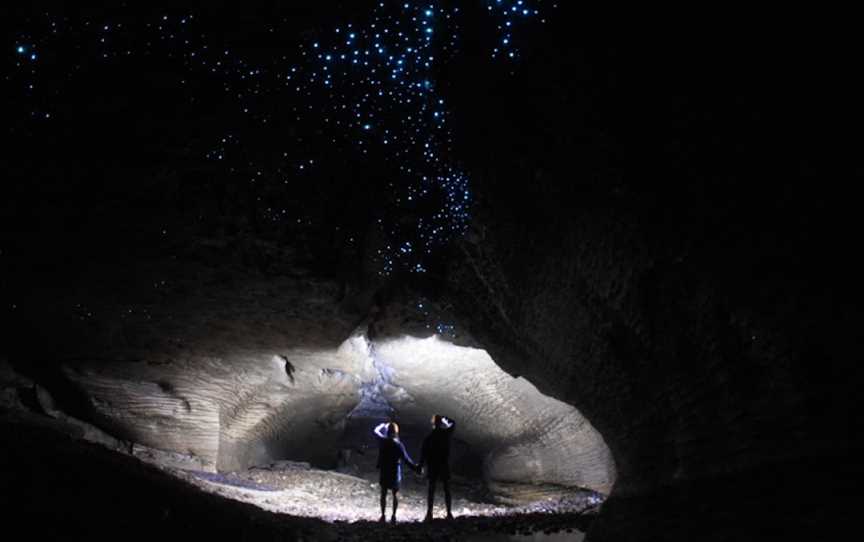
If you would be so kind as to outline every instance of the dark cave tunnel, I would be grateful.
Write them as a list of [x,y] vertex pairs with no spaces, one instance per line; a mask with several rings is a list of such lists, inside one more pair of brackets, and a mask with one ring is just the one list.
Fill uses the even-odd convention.
[[[787,35],[748,34],[732,44],[711,36],[658,40],[575,39],[573,27],[551,26],[528,61],[511,73],[463,60],[452,63],[440,76],[473,84],[452,93],[459,155],[467,158],[476,200],[467,232],[432,255],[425,273],[378,274],[378,250],[389,242],[374,225],[393,211],[385,202],[399,173],[385,155],[357,164],[355,154],[333,152],[318,179],[305,179],[290,198],[268,185],[252,189],[186,157],[184,147],[194,134],[215,130],[218,99],[201,108],[195,124],[170,111],[179,96],[123,77],[72,87],[68,123],[29,142],[18,124],[2,211],[0,394],[2,509],[45,536],[225,534],[258,539],[337,539],[347,533],[307,517],[283,522],[267,511],[202,493],[146,464],[221,474],[287,460],[350,476],[369,470],[373,454],[364,428],[375,418],[355,411],[367,393],[396,409],[411,451],[438,410],[461,422],[454,452],[465,479],[483,479],[485,490],[517,501],[554,486],[597,491],[605,500],[586,526],[588,540],[676,540],[819,539],[850,526],[860,473],[860,379],[860,268],[849,255],[855,245],[855,174],[834,171],[860,140],[832,124],[839,118],[859,118],[830,61]],[[268,222],[257,195],[278,199],[305,221],[285,225]],[[264,128],[254,141],[262,154],[283,131],[301,132],[309,126],[288,124]],[[449,371],[469,357],[475,363],[454,378]],[[149,67],[156,87],[173,76]],[[426,212],[418,207],[401,217],[408,224]],[[780,54],[766,44],[780,40],[788,47]],[[588,35],[589,22],[573,23]]]

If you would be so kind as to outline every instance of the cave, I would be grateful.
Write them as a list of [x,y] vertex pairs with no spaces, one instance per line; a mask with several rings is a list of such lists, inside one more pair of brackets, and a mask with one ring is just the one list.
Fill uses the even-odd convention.
[[[6,134],[4,189],[0,202],[0,481],[4,528],[37,539],[127,539],[233,537],[246,540],[671,540],[821,540],[855,529],[861,443],[860,286],[856,189],[861,168],[848,159],[860,148],[860,84],[848,79],[856,45],[839,29],[833,41],[803,39],[797,29],[814,29],[815,21],[780,24],[774,14],[678,25],[605,26],[583,7],[547,0],[264,3],[254,8],[216,2],[182,7],[75,7],[60,1],[8,8]],[[421,475],[405,474],[398,523],[378,523],[377,423],[396,421],[408,453],[416,459],[434,413],[457,421],[450,446],[455,520],[424,521],[426,483]],[[439,488],[435,516],[445,513]]]

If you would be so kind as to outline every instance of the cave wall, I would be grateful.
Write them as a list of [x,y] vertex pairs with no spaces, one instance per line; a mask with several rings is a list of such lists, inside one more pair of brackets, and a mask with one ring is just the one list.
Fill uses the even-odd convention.
[[[802,455],[827,452],[837,443],[848,447],[849,432],[839,431],[826,440],[816,439],[834,425],[807,408],[813,402],[806,373],[802,372],[800,353],[791,351],[786,330],[777,330],[777,322],[746,307],[735,306],[709,282],[692,278],[685,262],[657,262],[644,250],[644,240],[623,225],[591,224],[598,217],[580,218],[568,231],[538,250],[520,249],[518,256],[490,250],[489,237],[482,246],[465,243],[465,265],[460,269],[458,287],[467,325],[508,371],[528,376],[542,389],[581,408],[607,438],[620,443],[620,449],[612,446],[621,479],[615,490],[623,493],[645,491],[668,480],[708,477]],[[505,246],[531,247],[535,228],[507,232]]]
[[[508,372],[527,376],[543,392],[577,407],[605,437],[618,469],[618,477],[601,522],[595,526],[599,539],[632,539],[640,528],[662,530],[670,540],[701,532],[699,525],[720,525],[714,536],[734,538],[753,525],[773,525],[778,535],[818,531],[851,520],[850,499],[860,472],[851,460],[861,443],[853,422],[862,407],[854,389],[856,370],[848,365],[856,352],[853,318],[827,299],[786,283],[779,293],[775,282],[760,292],[754,284],[746,289],[753,299],[724,289],[711,272],[716,269],[677,253],[664,261],[651,247],[651,240],[620,218],[586,213],[541,236],[535,225],[487,229],[483,243],[464,243],[464,263],[453,272],[454,304],[463,316],[461,321]],[[825,498],[818,503],[800,498],[801,492],[818,491]],[[818,322],[827,312],[834,327]]]
[[[365,474],[363,457],[374,461],[371,427],[392,415],[403,425],[406,440],[416,454],[433,412],[445,412],[461,422],[454,452],[454,471],[472,480],[483,479],[497,496],[507,494],[513,502],[526,502],[540,485],[554,491],[585,487],[608,495],[615,480],[615,466],[602,436],[574,407],[542,395],[529,381],[504,373],[470,337],[436,336],[428,326],[435,320],[428,311],[442,312],[430,301],[423,312],[416,309],[416,290],[396,297],[378,296],[367,317],[350,309],[362,302],[339,295],[339,285],[293,267],[296,277],[255,275],[242,268],[213,270],[200,261],[154,265],[144,279],[113,272],[113,264],[98,267],[98,272],[113,279],[102,287],[121,296],[90,295],[92,316],[60,313],[44,317],[43,324],[60,331],[42,344],[50,352],[41,371],[25,365],[56,413],[79,420],[122,442],[121,449],[159,463],[202,470],[233,471],[289,459],[327,468],[339,467]],[[354,411],[370,391],[388,403],[372,417]],[[143,295],[138,282],[171,292],[146,305],[129,303]],[[356,459],[345,462],[343,452]]]
[[[365,354],[342,342],[356,324],[356,316],[342,309],[337,301],[338,285],[329,281],[255,276],[236,268],[230,272],[187,261],[183,264],[163,262],[133,276],[116,270],[116,263],[93,266],[108,278],[102,287],[116,294],[90,293],[87,309],[92,316],[58,311],[42,315],[40,327],[58,330],[43,340],[37,360],[25,365],[19,353],[17,369],[31,374],[55,403],[58,410],[87,422],[128,443],[132,450],[137,446],[182,455],[189,464],[209,470],[234,470],[294,455],[297,460],[317,459],[341,436],[343,420],[359,399],[359,388],[368,368]],[[154,287],[171,291],[154,299],[148,291]],[[65,306],[74,287],[54,302]],[[77,288],[93,288],[88,280]]]
[[[453,456],[454,472],[468,478],[484,480],[496,495],[523,503],[539,490],[531,487],[584,488],[608,494],[615,480],[616,469],[602,436],[574,407],[542,395],[525,378],[516,378],[502,371],[484,350],[454,344],[433,334],[422,339],[408,335],[368,342],[361,328],[335,348],[311,347],[322,342],[320,313],[288,318],[257,315],[236,305],[234,314],[209,321],[207,334],[197,337],[183,329],[186,345],[168,355],[158,344],[138,353],[142,359],[125,359],[121,348],[111,360],[84,359],[63,364],[63,376],[88,405],[83,418],[128,443],[134,454],[142,445],[160,463],[181,460],[206,470],[233,471],[283,460],[308,461],[320,467],[349,467],[336,461],[341,447],[358,450],[363,456],[374,443],[369,429],[391,415],[402,425],[404,439],[418,460],[420,440],[428,433],[431,413],[443,412],[459,421]],[[374,417],[356,412],[365,393],[372,392],[386,402],[386,409]],[[173,328],[199,325],[192,319],[171,322]],[[151,331],[158,334],[168,322],[153,322]],[[400,314],[405,307],[389,307]]]
[[[455,322],[504,369],[581,412],[609,446],[619,476],[603,514],[625,539],[663,516],[682,525],[726,525],[731,533],[742,517],[765,525],[789,518],[794,526],[839,524],[860,472],[851,460],[861,451],[860,420],[860,265],[856,264],[859,165],[839,169],[843,157],[858,153],[858,130],[833,125],[858,119],[856,86],[834,81],[834,74],[852,72],[835,49],[794,35],[777,37],[759,28],[769,46],[738,34],[663,41],[653,34],[635,42],[583,38],[590,16],[548,29],[534,56],[504,77],[474,63],[450,67],[449,78],[473,83],[451,96],[458,127],[457,151],[469,162],[476,200],[472,230],[434,268],[432,295],[453,309]],[[74,152],[46,161],[41,147],[30,151],[38,164],[19,171],[3,212],[2,316],[7,335],[3,355],[54,392],[60,405],[116,431],[119,417],[106,406],[112,400],[155,429],[160,416],[140,416],[139,407],[204,425],[194,450],[215,466],[218,451],[237,445],[215,437],[222,412],[250,412],[225,425],[243,431],[267,430],[274,405],[214,400],[205,388],[225,385],[220,352],[231,352],[249,373],[237,395],[292,387],[273,357],[319,350],[339,361],[338,346],[356,327],[381,281],[363,276],[344,281],[318,281],[295,258],[324,258],[345,236],[322,234],[337,211],[305,206],[320,229],[268,231],[255,217],[254,197],[204,169],[200,186],[169,142],[116,143],[126,158],[88,169]],[[348,174],[320,193],[350,194],[351,231],[368,243],[365,251],[341,249],[316,272],[330,276],[361,267],[373,275],[375,246],[366,208],[375,206],[374,171],[366,176]],[[105,405],[79,404],[54,377],[56,366]],[[353,311],[323,310],[314,330],[290,321],[345,296]],[[301,290],[326,303],[296,304],[283,288]],[[120,435],[156,444],[154,429]],[[799,499],[803,486],[828,497]],[[142,120],[141,134],[167,132]],[[336,379],[338,389],[350,396],[354,384]],[[186,382],[175,369],[183,365],[196,376]],[[239,449],[229,454],[246,461],[257,454]],[[290,350],[308,337],[318,338],[300,352]],[[300,383],[318,379],[312,364]],[[266,327],[282,321],[289,335]],[[178,270],[177,258],[196,263]],[[119,109],[102,115],[123,118]]]
[[482,477],[492,486],[510,483],[588,488],[605,494],[609,493],[615,480],[616,469],[602,435],[573,407],[539,393],[533,385],[523,378],[515,378],[500,369],[485,350],[455,345],[435,335],[426,338],[405,337],[377,342],[373,346],[377,363],[387,368],[389,375],[386,395],[401,419],[428,428],[428,420],[434,412],[449,416],[458,421],[453,467],[456,472],[464,471],[459,456],[460,445],[469,447],[471,455],[482,458]]
[[[849,460],[862,444],[854,422],[862,407],[855,390],[861,375],[853,360],[860,348],[854,322],[860,321],[858,267],[848,257],[854,212],[849,205],[849,178],[830,172],[831,155],[845,143],[818,139],[826,131],[825,118],[810,110],[793,117],[788,108],[805,90],[781,91],[793,53],[775,62],[774,80],[758,70],[765,49],[694,42],[690,51],[653,40],[640,50],[581,43],[550,61],[560,72],[541,64],[520,77],[519,93],[479,93],[465,103],[479,119],[466,146],[478,152],[494,148],[476,171],[481,193],[471,231],[454,249],[445,297],[462,325],[506,371],[529,378],[541,391],[577,407],[607,440],[619,474],[598,531],[611,538],[638,539],[636,525],[678,524],[667,537],[681,536],[681,525],[722,524],[727,535],[734,506],[741,530],[752,524],[812,526],[850,518],[845,500],[860,470]],[[794,498],[793,486],[825,487],[836,511],[821,503],[810,508]],[[535,108],[507,108],[514,99],[529,100]]]
[[[298,460],[319,460],[322,449],[333,443],[341,433],[345,417],[358,401],[362,358],[349,351],[305,351],[288,347],[262,347],[260,351],[242,353],[226,350],[213,357],[188,356],[180,363],[167,367],[117,362],[110,364],[79,363],[66,369],[66,374],[91,404],[89,420],[132,443],[189,456],[211,470],[229,471],[243,469],[253,465],[265,465],[288,456]],[[280,351],[278,356],[267,351]]]

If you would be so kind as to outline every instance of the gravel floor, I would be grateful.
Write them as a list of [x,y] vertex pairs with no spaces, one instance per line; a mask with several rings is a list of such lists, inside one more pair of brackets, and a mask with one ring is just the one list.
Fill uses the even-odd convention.
[[[295,516],[319,518],[329,522],[352,524],[344,533],[344,539],[350,539],[356,535],[362,538],[368,529],[357,529],[359,522],[378,533],[377,538],[408,530],[405,536],[435,534],[475,533],[465,540],[512,540],[531,540],[538,533],[547,532],[545,540],[553,533],[577,533],[572,530],[576,518],[588,514],[600,504],[600,495],[587,491],[568,491],[533,502],[519,505],[503,505],[481,500],[482,488],[467,481],[456,479],[453,484],[453,512],[457,519],[453,521],[436,521],[431,525],[421,523],[426,511],[425,480],[411,473],[407,475],[401,491],[396,525],[379,525],[379,489],[374,473],[358,476],[311,468],[303,464],[285,464],[269,469],[254,469],[242,472],[213,474],[176,469],[167,470],[206,491],[255,505],[268,511]],[[439,488],[436,494],[435,517],[444,518],[443,491]],[[388,519],[391,504],[388,496]]]

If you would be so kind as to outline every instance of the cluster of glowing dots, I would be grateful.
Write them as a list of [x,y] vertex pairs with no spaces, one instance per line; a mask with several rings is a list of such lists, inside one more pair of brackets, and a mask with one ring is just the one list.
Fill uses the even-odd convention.
[[[494,58],[501,56],[511,59],[516,58],[519,52],[514,43],[513,33],[519,25],[521,19],[532,17],[540,17],[541,11],[529,2],[522,0],[507,1],[503,0],[487,0],[487,11],[496,16],[497,26],[499,33],[499,42],[493,49],[490,55]],[[545,18],[540,18],[541,24],[546,22]],[[557,8],[557,4],[553,4],[553,9]]]
[[[450,161],[452,137],[448,125],[445,100],[437,94],[433,70],[439,62],[457,53],[458,7],[444,8],[437,2],[404,2],[392,5],[380,2],[369,22],[361,26],[350,23],[334,28],[331,33],[302,47],[301,56],[305,61],[301,66],[292,66],[288,77],[299,94],[325,98],[324,122],[334,126],[333,143],[341,143],[343,137],[363,154],[377,152],[399,163],[400,182],[393,186],[396,209],[403,210],[418,206],[424,199],[446,193],[448,199],[467,195],[467,178],[453,167]],[[467,228],[468,206],[463,200],[463,213],[450,213],[457,205],[447,204],[432,216],[422,217],[410,226],[411,231],[401,231],[397,221],[378,222],[391,243],[379,249],[380,273],[388,276],[397,266],[419,273],[427,271],[421,260],[438,245]]]
[[[443,198],[443,203],[437,211],[422,216],[405,232],[398,222],[380,223],[391,243],[378,250],[382,275],[388,275],[398,267],[417,273],[425,273],[424,256],[466,230],[470,219],[471,196],[468,177],[454,165],[452,153],[453,136],[449,127],[449,111],[435,81],[435,67],[458,53],[460,7],[428,2],[379,3],[371,22],[364,26],[348,24],[333,29],[332,34],[311,42],[301,51],[308,63],[291,67],[289,78],[297,92],[310,97],[323,92],[329,101],[323,120],[341,129],[335,133],[355,138],[353,142],[364,154],[377,147],[399,163],[400,183],[393,186],[396,203],[403,209],[417,208],[428,198]],[[492,0],[486,8],[494,17],[510,58],[516,57],[512,34],[514,13],[525,19],[538,16],[540,11],[524,0]],[[496,44],[491,53],[496,54],[502,49]]]
[[[182,68],[177,85],[187,85],[193,76],[232,98],[237,108],[226,115],[226,129],[215,137],[203,159],[223,166],[230,175],[241,175],[252,184],[274,179],[285,185],[310,174],[316,166],[315,146],[307,141],[309,157],[286,152],[265,164],[233,159],[242,155],[243,128],[267,126],[277,120],[321,124],[325,147],[351,146],[362,156],[382,156],[398,167],[400,178],[392,186],[394,195],[389,215],[397,219],[377,221],[389,242],[379,251],[380,273],[385,276],[399,268],[418,273],[426,273],[425,256],[468,229],[472,198],[468,176],[456,165],[453,149],[452,121],[446,98],[436,81],[438,68],[459,53],[461,9],[454,2],[429,1],[383,1],[375,3],[371,16],[362,24],[345,22],[299,45],[299,49],[276,51],[269,61],[254,61],[211,39],[199,26],[196,14],[158,16],[145,20],[130,17],[110,21],[55,19],[47,12],[41,47],[58,44],[57,36],[65,32],[90,41],[80,50],[104,61],[124,61],[146,56],[170,60]],[[497,30],[497,42],[489,46],[492,57],[515,59],[520,53],[513,40],[518,28],[528,21],[546,22],[540,10],[543,0],[476,0],[483,3]],[[35,35],[21,34],[14,50],[26,94],[33,99],[32,116],[50,120],[52,92],[36,93],[40,59]],[[270,220],[299,220],[275,203],[262,207]],[[265,31],[278,36],[284,20],[268,23]],[[419,217],[408,225],[398,219],[406,212]],[[65,67],[72,75],[81,68],[83,61]],[[286,141],[290,149],[307,148],[295,141]]]

